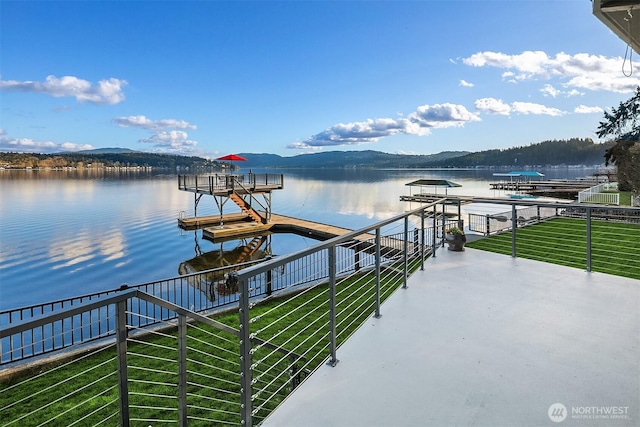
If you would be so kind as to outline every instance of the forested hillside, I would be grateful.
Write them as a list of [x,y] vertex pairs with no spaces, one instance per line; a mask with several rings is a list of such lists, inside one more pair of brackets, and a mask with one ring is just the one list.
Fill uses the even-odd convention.
[[[246,158],[247,162],[234,162],[234,166],[240,166],[244,168],[418,168],[441,167],[482,167],[501,166],[510,167],[572,165],[599,165],[604,163],[604,156],[607,145],[594,143],[590,138],[582,139],[575,138],[567,140],[554,140],[501,150],[496,149],[471,153],[463,151],[450,151],[427,155],[412,155],[392,154],[369,150],[357,151],[339,151],[323,152],[285,157],[273,154],[239,153]],[[215,168],[220,165],[218,161],[192,156],[183,156],[131,151],[111,152],[116,149],[103,149],[92,152],[64,153],[56,154],[0,153],[0,167],[9,168],[118,167],[148,167],[174,170],[181,169]]]
[[562,165],[598,165],[604,162],[604,156],[606,148],[606,144],[595,144],[590,138],[584,139],[556,140],[545,141],[527,146],[517,147],[501,150],[490,150],[473,153],[451,159],[446,162],[446,166],[478,166],[482,165],[505,166],[527,165],[531,166]]
[[0,166],[7,168],[57,168],[72,167],[76,168],[125,167],[147,167],[163,169],[210,167],[215,166],[218,162],[199,157],[170,155],[131,151],[127,152],[99,153],[62,153],[53,155],[49,154],[17,153],[0,153]]

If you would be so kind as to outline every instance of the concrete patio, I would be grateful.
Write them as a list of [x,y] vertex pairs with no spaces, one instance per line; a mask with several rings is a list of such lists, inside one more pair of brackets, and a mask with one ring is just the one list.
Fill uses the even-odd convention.
[[382,307],[382,318],[370,318],[338,351],[339,362],[335,367],[323,366],[303,383],[262,425],[266,427],[299,426],[386,426],[640,426],[640,281],[468,249],[459,253],[442,250],[408,281],[408,290],[399,289]]

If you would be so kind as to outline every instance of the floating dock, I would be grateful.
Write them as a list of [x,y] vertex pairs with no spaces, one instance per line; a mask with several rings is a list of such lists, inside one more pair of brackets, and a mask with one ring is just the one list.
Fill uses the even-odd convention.
[[599,184],[598,182],[589,180],[552,180],[548,181],[530,180],[529,181],[497,182],[489,184],[492,190],[500,190],[522,192],[535,195],[559,193],[577,194],[579,192]]

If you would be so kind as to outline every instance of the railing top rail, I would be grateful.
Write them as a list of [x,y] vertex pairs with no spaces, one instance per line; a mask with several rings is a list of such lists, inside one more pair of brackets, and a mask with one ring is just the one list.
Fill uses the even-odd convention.
[[14,323],[8,326],[4,326],[0,327],[0,338],[7,337],[25,330],[35,328],[61,320],[66,319],[85,312],[111,304],[119,302],[135,296],[137,289],[127,289],[118,293],[99,300],[90,301],[71,307],[58,310],[44,315],[40,317]]
[[164,282],[186,279],[204,274],[213,273],[233,269],[239,269],[259,263],[264,262],[270,258],[268,257],[263,259],[248,261],[230,266],[218,267],[211,269],[171,277],[133,285],[122,285],[126,287],[115,288],[89,294],[85,294],[67,298],[61,300],[47,301],[42,303],[14,308],[0,311],[0,315],[23,310],[27,310],[38,307],[56,305],[65,303],[69,301],[75,301],[83,299],[99,298],[103,298],[107,295],[122,291],[124,289],[136,289]]
[[20,322],[4,327],[0,327],[0,338],[4,338],[31,329],[75,316],[82,313],[98,308],[117,303],[135,297],[153,303],[180,314],[238,336],[240,331],[220,322],[219,322],[170,302],[137,289],[126,289],[114,295],[98,300],[85,303],[72,307],[49,313],[41,317]]
[[448,199],[445,197],[425,205],[368,226],[327,240],[312,246],[290,254],[278,257],[257,265],[238,271],[238,278],[242,280],[281,266],[291,261],[319,251],[351,240],[356,237],[397,221],[400,219],[414,215],[434,206],[445,202]]

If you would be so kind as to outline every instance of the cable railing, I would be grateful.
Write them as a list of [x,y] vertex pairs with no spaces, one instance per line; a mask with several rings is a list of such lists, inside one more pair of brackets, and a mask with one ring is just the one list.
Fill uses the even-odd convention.
[[[163,299],[182,307],[199,313],[233,306],[238,300],[235,285],[230,279],[230,273],[266,260],[262,259],[151,282],[135,285],[123,285],[119,288],[0,312],[0,325],[8,326],[40,317],[89,302],[94,302],[127,289],[136,289]],[[44,324],[12,340],[3,337],[0,341],[2,352],[0,359],[0,365],[60,350],[77,345],[105,338],[115,334],[114,316],[109,307],[99,305],[94,309],[61,322]],[[141,322],[140,326],[149,325],[152,321],[140,316],[148,316],[153,312],[153,320],[173,320],[176,315],[172,311],[136,300],[132,303],[130,319],[132,323]],[[264,287],[262,293],[267,294],[274,292],[274,287]]]
[[[37,331],[57,325],[61,334],[75,333],[74,319],[85,316],[97,320],[96,312],[107,313],[110,338],[89,345],[75,346],[50,358],[37,358],[29,365],[12,364],[3,371],[0,380],[0,418],[5,425],[150,425],[162,424],[197,425],[256,424],[267,415],[305,378],[326,360],[337,363],[336,350],[368,316],[380,314],[380,303],[398,288],[405,287],[410,272],[424,267],[424,261],[441,244],[443,224],[433,224],[425,207],[319,244],[300,253],[266,261],[264,269],[256,270],[248,267],[229,276],[232,282],[237,279],[239,304],[236,310],[218,312],[211,318],[164,299],[167,294],[151,295],[138,288],[124,288],[115,293],[62,308],[0,328],[4,359],[10,358],[7,353],[25,353],[25,336],[37,335]],[[270,297],[263,291],[268,283],[272,286]],[[36,366],[37,376],[26,366]],[[32,390],[43,390],[30,398]]]
[[[227,279],[237,287],[235,309],[206,316],[134,287],[9,325],[2,324],[0,331],[5,356],[5,339],[16,344],[8,351],[16,351],[24,337],[48,324],[73,329],[73,318],[104,310],[113,326],[112,337],[89,345],[75,346],[50,358],[36,358],[32,364],[15,365],[0,371],[0,425],[35,425],[258,425],[307,377],[324,364],[335,366],[339,361],[340,347],[369,316],[382,316],[382,302],[399,289],[407,289],[408,276],[415,270],[425,268],[425,258],[437,255],[445,228],[458,222],[438,216],[436,202],[286,256],[278,257],[231,273]],[[546,204],[527,205],[504,201],[511,209],[509,230],[466,244],[514,256],[559,263],[591,271],[603,271],[640,278],[637,256],[640,251],[640,209]],[[519,221],[524,209],[559,209],[558,214],[533,223]],[[264,291],[268,283],[272,290],[268,296]]]
[[[337,350],[366,318],[381,315],[381,302],[398,289],[407,287],[407,279],[411,272],[424,267],[424,260],[427,255],[435,256],[435,248],[441,245],[444,228],[459,224],[457,220],[447,220],[437,214],[436,206],[444,200],[440,201],[330,240],[287,256],[279,257],[262,264],[238,271],[240,298],[239,309],[241,322],[242,422],[246,425],[254,425],[264,419],[286,396],[290,372],[294,370],[308,376],[325,363],[333,366],[338,363]],[[317,278],[315,283],[268,308],[252,302],[253,291],[275,271],[284,271],[292,283],[298,283],[301,277]],[[285,357],[255,342],[256,338],[296,352],[301,356],[295,370]],[[430,227],[425,226],[426,221],[430,221]]]
[[[640,208],[590,205],[566,205],[560,208],[555,204],[536,203],[524,208],[511,203],[511,215],[502,214],[503,219],[498,232],[494,234],[495,229],[491,230],[492,237],[472,242],[470,247],[526,258],[578,268],[588,271],[594,271],[640,279],[640,265],[637,260],[640,249]],[[557,214],[551,214],[543,218],[521,216],[522,209],[557,209]]]

